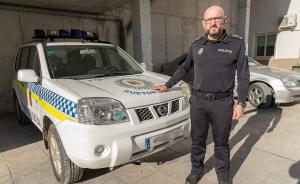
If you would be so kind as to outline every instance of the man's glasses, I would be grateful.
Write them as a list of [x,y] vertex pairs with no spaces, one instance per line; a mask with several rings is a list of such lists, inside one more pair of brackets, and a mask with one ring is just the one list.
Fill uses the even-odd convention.
[[219,16],[221,17],[215,17],[207,19],[204,19],[205,23],[210,24],[212,24],[214,22],[219,23],[223,21],[223,16]]

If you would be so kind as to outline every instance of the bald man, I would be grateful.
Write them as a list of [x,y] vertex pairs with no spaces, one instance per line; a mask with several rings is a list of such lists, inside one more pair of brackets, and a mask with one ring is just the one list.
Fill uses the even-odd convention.
[[[192,43],[186,60],[177,70],[167,83],[162,85],[154,86],[151,88],[163,93],[176,84],[193,68],[194,72],[194,78],[190,102],[191,134],[192,142],[191,159],[192,165],[191,172],[186,179],[186,184],[196,184],[201,178],[203,173],[204,167],[203,163],[206,150],[206,142],[209,126],[211,126],[214,143],[215,159],[215,169],[220,184],[229,183],[230,167],[230,151],[228,143],[232,120],[238,120],[243,114],[249,86],[249,76],[248,61],[245,55],[245,45],[242,39],[228,35],[224,28],[227,18],[224,14],[224,10],[219,6],[211,6],[205,12],[203,17],[202,24],[206,34]],[[234,105],[233,96],[233,91],[235,83],[235,76],[237,72],[238,89],[237,105]]]

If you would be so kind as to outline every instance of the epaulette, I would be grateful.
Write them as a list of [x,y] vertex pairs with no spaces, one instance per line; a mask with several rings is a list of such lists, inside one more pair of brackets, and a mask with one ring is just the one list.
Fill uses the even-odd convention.
[[201,37],[198,37],[193,41],[192,42],[193,45],[195,42],[201,43],[199,44],[202,44],[206,42],[206,38],[205,40],[204,36],[199,36]]
[[236,38],[243,39],[241,36],[237,35],[231,35],[231,37]]
[[193,43],[201,39],[203,37],[201,36],[198,37],[194,40],[191,42]]

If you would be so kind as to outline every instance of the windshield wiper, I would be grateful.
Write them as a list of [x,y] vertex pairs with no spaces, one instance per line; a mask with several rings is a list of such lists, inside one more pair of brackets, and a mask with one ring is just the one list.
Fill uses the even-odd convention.
[[128,75],[132,75],[137,73],[120,72],[108,72],[110,73],[101,74],[92,76],[92,78],[104,77],[113,76]]
[[115,76],[126,75],[131,75],[140,74],[141,72],[130,73],[128,72],[111,72],[102,74],[87,75],[71,76],[60,77],[56,79],[71,79],[76,80],[89,79],[103,77]]

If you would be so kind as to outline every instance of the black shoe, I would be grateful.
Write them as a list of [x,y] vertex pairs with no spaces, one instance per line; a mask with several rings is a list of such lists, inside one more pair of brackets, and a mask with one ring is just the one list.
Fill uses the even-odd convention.
[[202,175],[200,174],[196,174],[191,172],[187,177],[185,183],[186,184],[197,184],[200,179],[201,179]]

